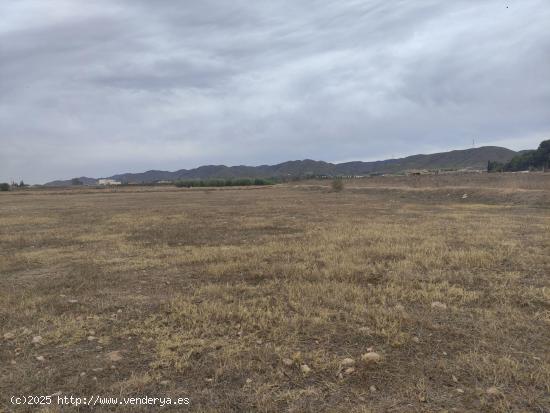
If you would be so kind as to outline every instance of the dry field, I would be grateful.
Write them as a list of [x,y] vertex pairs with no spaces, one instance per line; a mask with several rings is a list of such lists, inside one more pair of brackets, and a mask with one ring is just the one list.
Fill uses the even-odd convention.
[[[183,408],[97,407],[93,411],[299,412],[550,412],[550,174],[508,174],[364,179],[348,182],[343,192],[330,192],[330,181],[305,182],[265,188],[233,189],[124,188],[113,190],[30,190],[0,194],[0,411],[24,411],[9,404],[10,395],[76,395],[189,397],[192,405]],[[54,405],[39,411],[61,411]]]

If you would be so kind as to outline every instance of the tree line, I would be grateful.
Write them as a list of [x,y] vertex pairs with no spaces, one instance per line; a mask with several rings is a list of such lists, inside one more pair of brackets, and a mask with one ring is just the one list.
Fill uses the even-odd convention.
[[530,170],[548,170],[550,167],[550,140],[544,140],[539,146],[537,150],[529,151],[520,154],[513,157],[509,162],[503,163],[495,161],[489,161],[487,168],[488,172],[512,172]]
[[23,182],[25,181],[21,180],[19,184],[13,181],[11,185],[7,183],[0,183],[0,191],[8,191],[12,188],[18,188],[16,187],[23,188],[29,186]]
[[217,179],[201,180],[197,179],[193,180],[178,180],[174,182],[175,186],[180,187],[216,187],[239,186],[256,186],[273,185],[275,182],[272,180],[260,178],[250,179],[252,178],[242,178],[238,179]]

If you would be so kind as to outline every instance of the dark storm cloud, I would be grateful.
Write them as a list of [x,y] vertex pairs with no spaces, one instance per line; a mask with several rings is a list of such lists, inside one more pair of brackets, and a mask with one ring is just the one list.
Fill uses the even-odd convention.
[[501,1],[353,1],[218,1],[184,2],[173,0],[101,0],[90,2],[69,0],[0,2],[0,139],[0,181],[19,178],[36,182],[79,175],[104,176],[123,171],[188,168],[206,163],[261,164],[308,157],[332,161],[377,158],[466,147],[475,139],[477,144],[500,144],[516,149],[533,147],[542,139],[550,136],[550,30],[550,6],[545,0]]

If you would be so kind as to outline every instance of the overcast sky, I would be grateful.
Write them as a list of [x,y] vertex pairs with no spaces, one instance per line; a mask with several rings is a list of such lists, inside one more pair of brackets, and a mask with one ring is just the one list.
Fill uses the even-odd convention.
[[361,0],[231,0],[1,0],[0,11],[0,181],[21,180],[36,183],[77,176],[105,177],[115,173],[190,168],[204,164],[255,165],[307,158],[330,161],[369,160],[471,147],[474,138],[477,145],[500,145],[514,149],[535,148],[541,140],[550,138],[550,2],[546,0]]

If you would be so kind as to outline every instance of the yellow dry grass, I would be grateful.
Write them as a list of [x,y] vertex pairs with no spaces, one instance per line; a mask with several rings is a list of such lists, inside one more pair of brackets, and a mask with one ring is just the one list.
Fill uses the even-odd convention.
[[[475,412],[550,411],[550,175],[529,176],[421,177],[353,180],[342,192],[331,191],[329,182],[309,182],[258,189],[200,190],[165,188],[123,188],[117,191],[83,190],[13,192],[0,195],[0,406],[10,411],[10,394],[51,394],[191,397],[191,411],[328,412],[470,411]],[[380,363],[366,364],[359,361],[368,348],[381,356]],[[356,360],[354,370],[346,373],[341,364],[346,357]],[[112,351],[122,356],[117,362],[108,358]]]

